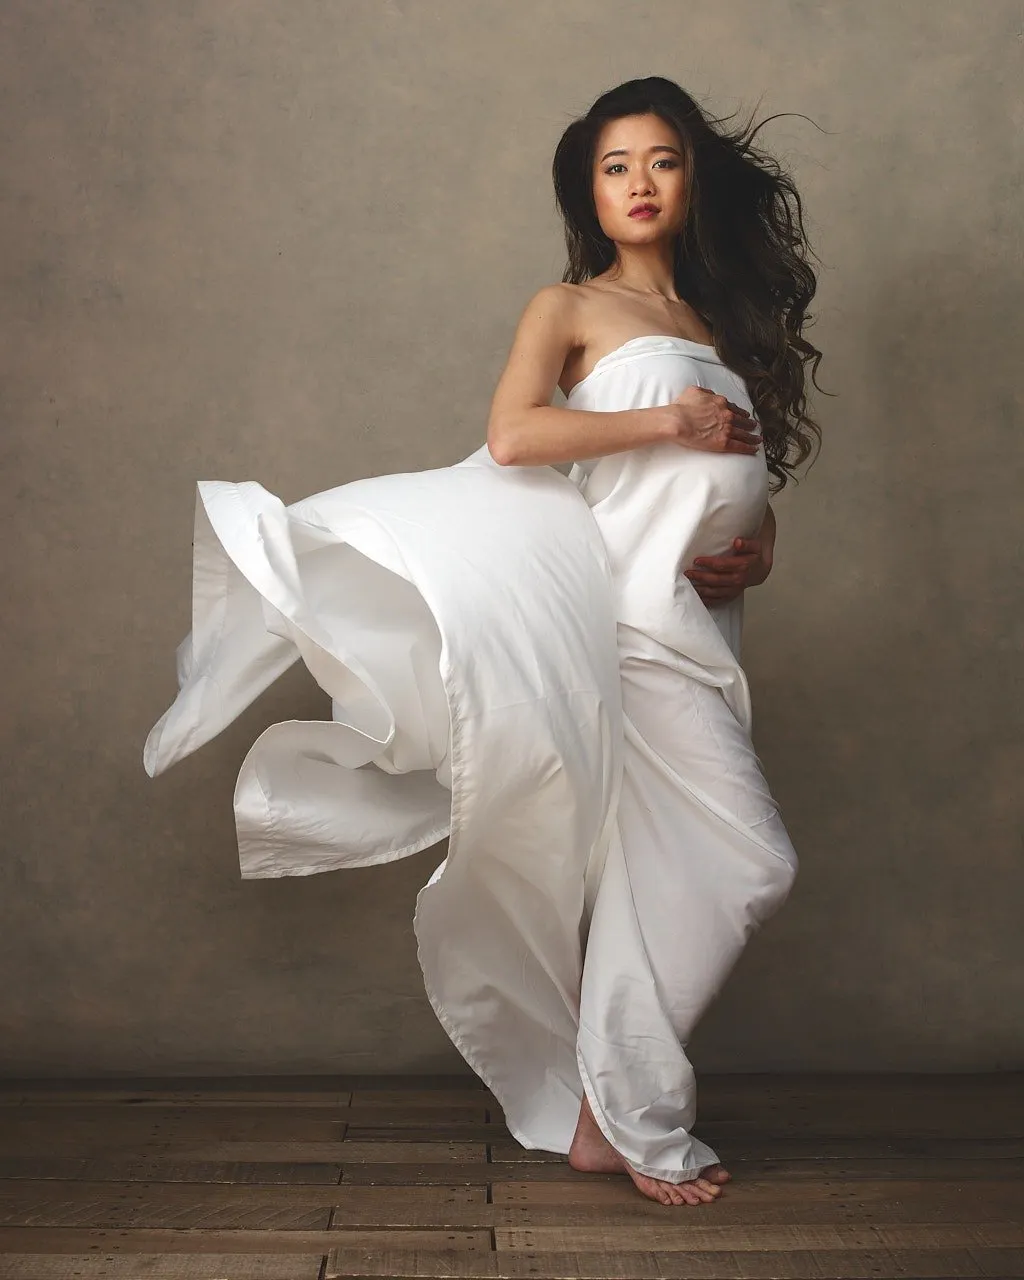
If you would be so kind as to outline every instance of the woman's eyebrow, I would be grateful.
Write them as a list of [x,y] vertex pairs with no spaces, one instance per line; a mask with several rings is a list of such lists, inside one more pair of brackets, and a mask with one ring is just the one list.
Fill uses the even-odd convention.
[[[677,148],[662,144],[648,148],[649,152],[665,151],[670,152],[676,155],[680,154]],[[626,149],[609,150],[598,163],[603,163],[608,157],[618,155],[627,155],[631,153]]]

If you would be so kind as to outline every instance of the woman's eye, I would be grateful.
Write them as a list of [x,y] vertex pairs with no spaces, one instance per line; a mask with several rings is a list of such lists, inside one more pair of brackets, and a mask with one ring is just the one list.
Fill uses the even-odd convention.
[[[610,175],[617,169],[623,169],[626,167],[622,164],[618,162],[608,167],[604,172]],[[665,164],[672,168],[676,167],[674,161],[667,159],[662,159],[655,162],[655,165],[661,164]]]

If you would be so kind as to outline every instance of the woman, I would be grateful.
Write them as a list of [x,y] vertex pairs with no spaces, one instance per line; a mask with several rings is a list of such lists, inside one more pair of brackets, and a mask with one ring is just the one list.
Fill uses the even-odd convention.
[[[287,507],[256,483],[200,482],[197,500],[192,633],[179,649],[179,696],[146,740],[145,768],[155,775],[212,737],[300,655],[333,701],[332,721],[272,725],[247,754],[234,796],[243,877],[307,874],[404,857],[449,835],[448,854],[418,896],[414,923],[427,994],[449,1037],[502,1104],[510,1130],[523,1145],[565,1152],[576,1169],[626,1172],[643,1195],[668,1205],[711,1202],[730,1175],[693,1133],[696,1081],[683,1047],[751,935],[787,898],[798,863],[750,742],[750,696],[739,660],[743,590],[768,576],[775,533],[767,492],[809,454],[801,355],[821,356],[799,335],[814,285],[785,195],[796,192],[741,137],[713,131],[692,99],[673,82],[651,76],[606,93],[560,140],[553,171],[571,257],[563,283],[539,290],[524,310],[492,407],[485,446],[451,468],[357,480]],[[557,383],[568,396],[564,409],[549,404]]]

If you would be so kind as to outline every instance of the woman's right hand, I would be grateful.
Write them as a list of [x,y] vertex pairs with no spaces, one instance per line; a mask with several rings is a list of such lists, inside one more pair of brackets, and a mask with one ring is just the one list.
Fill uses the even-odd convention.
[[667,407],[671,410],[672,438],[681,445],[700,450],[720,452],[734,452],[752,455],[757,453],[761,443],[761,436],[755,420],[747,411],[730,401],[726,397],[707,388],[691,385]]

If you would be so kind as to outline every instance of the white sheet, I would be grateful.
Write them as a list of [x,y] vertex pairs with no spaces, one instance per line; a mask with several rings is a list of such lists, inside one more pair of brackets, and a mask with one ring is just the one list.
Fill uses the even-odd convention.
[[[484,446],[452,467],[357,480],[286,507],[258,483],[199,482],[196,506],[192,632],[178,649],[179,696],[148,735],[143,762],[154,777],[213,737],[300,656],[333,700],[334,721],[277,723],[260,736],[243,761],[234,798],[243,878],[311,874],[401,858],[449,837],[448,854],[418,896],[414,922],[427,996],[453,1043],[501,1101],[510,1129],[523,1145],[567,1153],[585,1088],[601,1129],[638,1170],[678,1183],[718,1159],[693,1133],[697,1090],[684,1044],[750,936],[786,900],[798,863],[751,746],[749,690],[739,661],[743,600],[709,611],[680,572],[696,555],[726,551],[732,537],[756,533],[768,498],[765,459],[658,445],[582,462],[570,469],[498,467]],[[615,410],[667,402],[695,380],[750,408],[742,382],[704,345],[656,334],[622,344],[568,398],[572,408]]]

